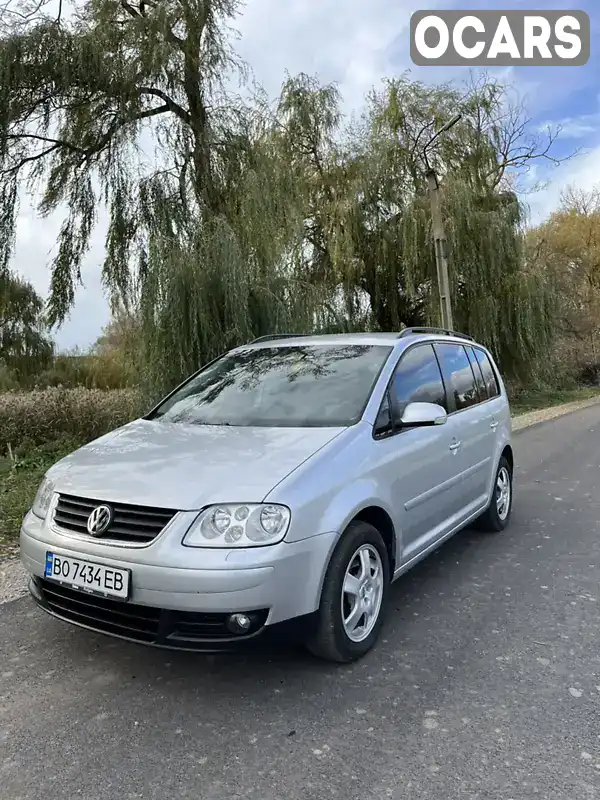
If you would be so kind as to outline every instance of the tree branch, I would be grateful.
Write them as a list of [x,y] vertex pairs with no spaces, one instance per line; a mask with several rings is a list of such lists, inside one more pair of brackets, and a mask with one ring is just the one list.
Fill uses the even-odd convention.
[[21,133],[23,134],[6,134],[5,139],[12,140],[31,139],[56,145],[58,147],[63,147],[77,153],[85,154],[85,150],[65,140],[57,139],[34,134]]
[[6,2],[4,6],[0,10],[2,14],[7,13],[20,18],[25,21],[29,21],[39,12],[43,5],[45,5],[46,0],[39,0],[39,1],[36,7],[25,14],[22,13],[9,8],[10,4],[10,0]]
[[157,116],[171,110],[169,104],[165,103],[164,105],[148,109],[133,116],[119,121],[115,121],[97,144],[86,151],[84,151],[87,157],[100,153],[118,131],[130,123]]
[[189,126],[191,123],[191,118],[189,112],[184,109],[181,105],[176,102],[162,90],[154,87],[139,87],[138,92],[142,95],[151,95],[163,100],[169,111],[171,111]]
[[121,0],[121,6],[131,17],[136,18],[143,16],[139,9],[134,7],[126,0]]
[[171,104],[166,102],[164,105],[145,110],[135,115],[125,119],[115,121],[97,143],[87,148],[83,148],[65,140],[25,133],[19,134],[7,134],[5,138],[13,140],[31,139],[51,144],[51,146],[35,154],[23,158],[15,165],[3,171],[3,174],[11,174],[19,172],[22,167],[31,162],[40,160],[46,156],[63,148],[83,156],[82,162],[99,153],[110,143],[112,138],[120,129],[133,122],[154,117],[172,110]]
[[60,149],[60,144],[56,144],[40,152],[30,156],[22,158],[16,165],[5,170],[2,170],[2,174],[6,175],[18,173],[22,167],[31,162],[36,161]]

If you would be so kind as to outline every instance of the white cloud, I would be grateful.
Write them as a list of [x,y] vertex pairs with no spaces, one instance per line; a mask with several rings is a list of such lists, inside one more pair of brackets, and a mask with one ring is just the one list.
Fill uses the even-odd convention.
[[[560,139],[586,139],[597,134],[600,126],[600,109],[594,110],[589,109],[587,113],[555,119],[541,123],[539,126],[539,131],[544,131],[550,128],[560,128]],[[597,100],[599,107],[600,107],[600,96]]]
[[558,205],[562,193],[568,186],[575,186],[581,190],[588,191],[600,185],[600,142],[584,153],[564,162],[547,175],[550,181],[547,188],[529,198],[529,203],[531,214],[531,223],[535,225],[539,223],[551,213]]
[[[243,36],[237,47],[241,55],[251,66],[257,79],[273,97],[278,93],[286,71],[294,74],[301,71],[316,74],[323,81],[334,81],[338,83],[348,109],[355,109],[360,105],[365,93],[384,76],[398,71],[394,66],[392,47],[397,40],[405,35],[407,44],[411,13],[422,5],[422,0],[345,0],[322,0],[318,3],[313,0],[251,0],[236,26]],[[404,66],[409,67],[408,59]]]
[[598,129],[598,125],[599,115],[586,115],[581,117],[569,118],[564,119],[555,124],[561,129],[560,134],[561,138],[578,139],[586,138],[595,133]]
[[[84,261],[82,269],[83,285],[76,290],[76,303],[68,319],[60,329],[53,333],[59,347],[63,350],[77,345],[85,348],[94,342],[109,318],[108,304],[103,293],[100,276],[100,270],[104,255],[104,237],[106,224],[101,216],[100,223],[93,233],[90,244],[90,249]],[[13,268],[28,279],[42,296],[47,296],[50,282],[49,266],[56,251],[56,242],[62,219],[61,213],[56,213],[46,219],[38,218],[32,205],[27,198],[22,198],[17,224],[17,230]]]

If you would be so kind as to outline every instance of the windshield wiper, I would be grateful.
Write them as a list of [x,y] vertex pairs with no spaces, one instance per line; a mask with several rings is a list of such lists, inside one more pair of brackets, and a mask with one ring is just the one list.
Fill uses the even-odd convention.
[[190,424],[205,426],[211,426],[215,427],[226,426],[232,426],[232,423],[226,421],[210,422],[202,421],[197,422],[190,422]]

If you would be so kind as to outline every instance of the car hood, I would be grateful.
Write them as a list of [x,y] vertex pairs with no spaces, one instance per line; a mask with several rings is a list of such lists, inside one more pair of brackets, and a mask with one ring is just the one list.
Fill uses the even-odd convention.
[[297,467],[340,433],[343,428],[287,428],[200,426],[145,420],[137,420],[84,446],[56,464],[49,473],[58,492],[106,501],[130,503],[182,510],[195,510],[212,503],[239,502],[260,502],[271,490]]

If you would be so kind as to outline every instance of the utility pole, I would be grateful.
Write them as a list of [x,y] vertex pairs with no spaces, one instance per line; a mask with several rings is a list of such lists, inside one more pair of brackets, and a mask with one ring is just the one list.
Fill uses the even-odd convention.
[[423,156],[426,167],[426,176],[431,206],[432,226],[437,272],[438,289],[441,313],[442,327],[447,330],[453,330],[453,320],[451,304],[449,276],[448,269],[448,252],[447,241],[445,236],[441,206],[439,182],[435,171],[428,162],[427,152],[440,135],[449,130],[461,119],[461,115],[457,115],[439,130],[429,141],[423,149]]

